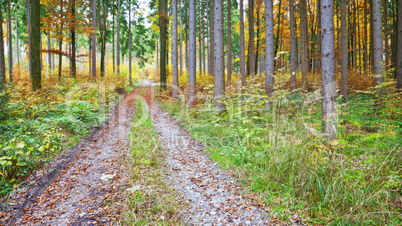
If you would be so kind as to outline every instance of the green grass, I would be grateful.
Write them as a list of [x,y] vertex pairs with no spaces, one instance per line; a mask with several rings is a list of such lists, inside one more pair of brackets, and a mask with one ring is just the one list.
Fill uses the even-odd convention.
[[130,136],[131,146],[131,155],[128,159],[128,164],[131,170],[132,178],[132,185],[136,188],[134,192],[129,192],[127,203],[127,207],[124,211],[123,216],[124,218],[123,225],[177,225],[181,224],[179,211],[182,206],[180,202],[175,196],[174,191],[164,183],[163,179],[164,175],[163,169],[164,157],[161,151],[160,142],[149,117],[142,117],[148,115],[146,107],[141,101],[136,101],[136,113],[133,121],[134,125],[131,130]]
[[398,100],[390,99],[380,113],[373,112],[373,97],[367,94],[353,94],[347,103],[338,102],[339,128],[338,141],[330,144],[320,135],[321,105],[318,93],[291,95],[283,91],[277,91],[271,108],[265,108],[263,96],[258,94],[241,96],[226,94],[232,98],[225,101],[229,111],[219,116],[213,113],[212,100],[206,100],[199,108],[190,109],[171,100],[163,101],[162,107],[182,121],[191,134],[206,145],[212,159],[220,163],[221,167],[234,169],[239,173],[244,185],[257,194],[262,202],[271,207],[274,216],[287,220],[295,212],[310,224],[323,224],[346,225],[352,224],[375,225],[397,225],[402,223],[402,214],[401,207],[396,200],[402,195],[401,120],[401,105]]

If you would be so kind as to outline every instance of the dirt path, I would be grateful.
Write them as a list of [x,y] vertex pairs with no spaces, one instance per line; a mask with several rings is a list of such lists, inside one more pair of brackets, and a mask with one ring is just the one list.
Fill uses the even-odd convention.
[[153,123],[161,139],[163,148],[166,155],[168,182],[189,204],[183,215],[184,222],[197,225],[225,225],[229,224],[238,225],[269,225],[270,223],[266,213],[258,206],[253,204],[247,199],[243,197],[241,189],[230,175],[217,167],[204,152],[203,146],[193,139],[187,132],[180,128],[179,123],[175,120],[166,112],[160,108],[154,100],[152,88],[148,88],[146,94],[146,99]]
[[136,90],[126,96],[119,105],[114,116],[110,121],[108,125],[99,132],[97,136],[93,138],[74,160],[70,162],[66,168],[60,172],[58,176],[32,204],[24,209],[25,213],[21,218],[13,220],[17,225],[23,224],[36,225],[72,225],[95,224],[106,224],[110,221],[116,221],[115,216],[120,214],[109,206],[110,203],[119,203],[121,197],[117,194],[122,194],[127,185],[126,181],[127,179],[124,166],[121,162],[127,154],[129,150],[129,145],[128,134],[129,134],[134,111],[133,106],[133,102],[141,89],[137,88]]

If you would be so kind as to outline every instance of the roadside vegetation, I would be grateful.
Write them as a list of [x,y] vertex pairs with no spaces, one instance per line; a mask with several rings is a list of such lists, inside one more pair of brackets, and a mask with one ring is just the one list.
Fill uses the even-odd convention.
[[[193,108],[188,108],[185,98],[185,92],[176,100],[170,99],[171,91],[159,93],[159,100],[163,108],[180,120],[192,135],[207,146],[207,151],[213,159],[219,163],[221,167],[231,169],[238,173],[244,185],[259,196],[261,202],[270,207],[274,216],[286,220],[293,213],[297,213],[308,224],[348,224],[397,225],[402,223],[402,189],[402,157],[402,129],[401,118],[402,106],[401,97],[390,88],[394,83],[389,84],[383,107],[375,112],[374,105],[374,92],[363,84],[350,94],[350,98],[346,103],[340,97],[337,101],[338,107],[338,140],[329,143],[321,132],[321,96],[319,86],[307,93],[299,90],[292,94],[286,90],[288,78],[287,74],[283,73],[276,76],[279,86],[270,101],[271,106],[266,108],[262,77],[248,81],[248,86],[242,87],[237,83],[230,85],[226,92],[226,97],[223,101],[228,111],[220,115],[214,113],[212,94],[213,87],[205,74],[199,82],[197,105]],[[185,80],[181,85],[182,91],[187,89]],[[366,77],[360,80],[372,81],[371,77]]]

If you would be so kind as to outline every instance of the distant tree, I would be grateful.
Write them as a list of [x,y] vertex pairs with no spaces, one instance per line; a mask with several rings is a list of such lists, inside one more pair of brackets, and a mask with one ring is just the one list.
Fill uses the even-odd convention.
[[227,56],[227,83],[229,84],[231,83],[232,67],[232,51],[231,36],[232,38],[231,31],[231,26],[232,28],[231,19],[231,0],[227,0],[228,4],[227,24],[228,33],[227,38],[228,45]]
[[346,12],[346,0],[341,0],[341,10],[340,8],[341,14],[341,94],[344,99],[348,98],[347,80],[348,66],[348,58],[347,37],[347,33]]
[[196,4],[195,0],[189,0],[189,94],[188,98],[190,107],[194,102],[195,98],[196,86]]
[[209,42],[210,48],[210,60],[209,64],[210,64],[209,68],[210,70],[209,74],[213,76],[214,76],[214,63],[215,65],[214,58],[215,60],[214,53],[214,38],[215,40],[214,31],[214,14],[215,0],[211,0],[209,1],[210,5],[210,44]]
[[321,50],[322,62],[322,111],[323,131],[326,135],[329,140],[335,139],[337,131],[337,123],[336,100],[336,91],[335,68],[335,53],[334,30],[334,4],[333,0],[321,0],[321,25],[322,33],[321,40],[322,46]]
[[302,84],[303,88],[307,88],[307,83],[308,63],[309,62],[308,55],[308,48],[309,44],[308,37],[308,26],[307,9],[307,5],[306,0],[300,0],[300,25],[301,33],[300,31],[301,41],[301,64],[302,80]]
[[246,67],[245,56],[245,50],[244,27],[244,12],[243,1],[245,0],[240,0],[240,72],[242,81],[242,85],[245,86],[246,84],[246,70],[245,65]]
[[31,4],[31,51],[31,62],[32,66],[31,70],[32,80],[32,87],[33,91],[36,91],[37,89],[41,89],[41,65],[40,58],[41,60],[40,53],[40,14],[41,16],[40,7],[40,0],[30,0]]
[[271,0],[266,0],[265,3],[265,30],[266,52],[266,67],[265,88],[265,93],[271,96],[274,90],[274,76],[273,78],[274,72],[274,45],[273,18],[273,1]]
[[[4,49],[3,26],[0,26],[0,92],[2,88],[6,81],[6,75],[5,62]],[[2,8],[0,5],[0,20],[1,24],[3,20],[2,12]]]
[[291,60],[290,58],[291,64],[291,91],[293,91],[296,87],[296,78],[297,64],[296,45],[295,37],[294,14],[294,0],[289,0],[289,4],[290,26],[290,54]]
[[8,40],[8,57],[7,62],[8,60],[9,78],[10,82],[13,82],[13,57],[12,36],[11,16],[11,11],[10,0],[7,0],[8,10],[7,30],[8,32],[7,36]]
[[248,70],[248,74],[253,76],[255,75],[254,68],[254,57],[255,59],[254,53],[255,55],[254,46],[254,0],[249,0],[248,16],[249,26],[249,31],[248,50],[248,62],[247,66]]
[[173,32],[172,39],[173,37],[172,48],[172,55],[173,75],[173,98],[177,98],[177,94],[178,90],[177,91],[178,83],[178,49],[177,24],[177,0],[173,0]]
[[214,82],[214,106],[218,109],[218,113],[222,113],[226,110],[225,105],[221,102],[224,97],[225,88],[224,59],[223,25],[223,0],[215,0],[214,11],[214,30],[215,28],[214,35],[215,35],[214,40]]
[[[92,78],[95,79],[96,79],[96,22],[96,0],[93,0],[92,3],[92,30],[93,28],[92,35],[92,46],[91,44],[92,50],[92,61],[91,59],[92,67]],[[118,36],[117,38],[119,44],[119,31],[118,29],[118,31]],[[119,65],[118,67],[118,74],[119,72]],[[117,48],[119,48],[119,45],[118,46]],[[120,2],[120,0],[117,1]],[[118,27],[119,28],[119,24]],[[119,60],[119,57],[118,58]]]

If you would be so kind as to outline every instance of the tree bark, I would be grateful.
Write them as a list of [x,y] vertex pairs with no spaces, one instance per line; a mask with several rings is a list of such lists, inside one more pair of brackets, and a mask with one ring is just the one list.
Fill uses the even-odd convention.
[[[321,0],[317,0],[317,56],[317,69],[320,70],[321,70],[321,54],[320,56],[321,50],[321,9],[320,11]],[[337,29],[338,39],[339,41],[339,30]],[[338,19],[337,21],[337,28],[338,28]],[[335,52],[336,54],[336,49]]]
[[16,26],[15,24],[16,28],[15,30],[16,34],[16,49],[17,61],[18,75],[20,78],[21,73],[20,60],[20,50],[18,34],[19,34],[18,31],[18,22],[17,11],[15,11],[15,20]]
[[265,93],[271,96],[274,90],[274,44],[273,17],[273,1],[271,0],[266,0],[265,3],[265,38],[266,44],[265,42],[266,50],[266,66],[265,87]]
[[215,0],[214,9],[214,30],[215,28],[214,35],[215,35],[214,40],[214,62],[215,60],[214,69],[214,105],[217,109],[217,113],[222,113],[226,110],[224,105],[222,101],[224,97],[225,87],[224,61],[223,32],[224,34],[223,27],[223,0]]
[[397,16],[398,14],[397,30],[398,34],[397,35],[397,78],[397,90],[400,92],[402,92],[402,1],[398,1],[398,11]]
[[131,0],[129,0],[129,18],[128,22],[129,26],[129,58],[129,84],[131,87],[132,83],[132,40],[131,23]]
[[215,76],[214,73],[214,63],[215,65],[214,58],[215,60],[214,51],[214,38],[215,40],[214,31],[214,14],[215,0],[210,0],[210,45],[210,59],[211,59],[209,63],[210,63],[210,75]]
[[71,64],[72,68],[71,69],[72,76],[75,80],[76,78],[76,41],[75,22],[75,0],[71,0],[71,17],[72,15],[71,24],[71,51],[72,49],[71,56]]
[[121,18],[120,14],[121,0],[118,0],[118,4],[117,19],[117,32],[116,53],[116,62],[117,74],[119,77],[120,73],[120,22]]
[[291,60],[290,58],[291,64],[291,85],[290,87],[292,92],[296,87],[296,80],[297,64],[296,45],[295,35],[295,31],[294,20],[295,22],[294,13],[294,0],[289,0],[289,4],[290,24],[290,44]]
[[388,9],[387,4],[387,0],[383,0],[383,4],[384,20],[383,18],[384,23],[383,27],[384,27],[384,45],[385,62],[384,67],[385,65],[385,70],[388,71],[389,61],[389,56],[388,35],[388,18],[387,11]]
[[159,3],[159,14],[160,34],[161,41],[160,52],[160,79],[161,87],[162,89],[166,89],[166,53],[167,47],[166,43],[167,35],[168,18],[167,11],[167,0],[160,0]]
[[178,51],[177,53],[178,48],[177,41],[178,43],[177,32],[177,0],[173,0],[173,32],[172,39],[173,37],[172,48],[172,56],[173,76],[173,98],[175,99],[177,98],[178,90]]
[[8,35],[7,33],[8,39],[8,62],[9,76],[9,80],[11,84],[13,81],[13,62],[12,43],[12,36],[11,17],[11,11],[10,0],[7,0],[8,8],[8,18],[7,25]]
[[182,15],[181,0],[178,0],[178,6],[179,22],[179,54],[180,70],[179,69],[180,77],[182,74],[183,67],[182,52],[182,29],[181,31],[182,25]]
[[189,0],[189,54],[189,97],[188,95],[189,103],[188,101],[190,107],[194,104],[196,92],[196,4],[195,0]]
[[367,14],[367,0],[364,0],[364,8],[363,6],[364,14],[364,42],[363,47],[364,51],[363,54],[364,68],[364,72],[367,73],[368,63],[368,34],[367,29],[368,25]]
[[347,41],[347,37],[346,6],[346,0],[341,0],[341,94],[344,99],[348,99],[347,79],[348,63],[348,56]]
[[[51,54],[50,52],[46,55],[48,55],[48,74],[50,74],[52,67]],[[48,50],[51,50],[51,42],[50,33],[48,36]]]
[[[3,26],[0,26],[0,92],[4,89],[4,85],[6,82],[6,75],[5,62],[4,49]],[[0,20],[2,23],[3,19],[2,12],[2,7],[0,7]]]
[[279,0],[278,9],[278,17],[277,28],[276,37],[274,41],[275,42],[274,47],[275,48],[274,53],[274,57],[277,56],[277,55],[279,44],[280,27],[281,23],[281,12],[282,0]]
[[246,81],[245,58],[245,52],[244,33],[244,12],[243,1],[245,0],[240,0],[240,72],[242,81],[242,85],[244,86],[246,85]]
[[322,60],[322,109],[323,131],[326,135],[329,140],[336,139],[337,134],[337,123],[336,100],[336,91],[335,68],[334,24],[334,19],[333,0],[321,0],[321,13],[322,42],[321,40],[322,46],[321,50]]
[[33,91],[35,91],[39,89],[41,89],[41,73],[40,50],[40,0],[30,0],[31,4],[31,61],[32,69],[31,67],[32,83],[32,87]]
[[383,68],[383,48],[382,27],[382,23],[381,0],[372,0],[373,20],[373,70],[375,78],[376,94],[377,98],[376,105],[381,105],[381,101],[383,93],[382,90],[381,85],[384,81],[382,66]]
[[260,25],[261,27],[260,20],[260,8],[261,4],[260,0],[258,0],[256,1],[257,5],[257,41],[256,46],[254,52],[255,52],[254,59],[254,73],[257,74],[258,74],[258,68],[259,54],[260,36]]
[[[201,17],[201,13],[198,13],[198,31],[199,31],[198,35],[198,39],[199,55],[199,72],[201,76],[203,72],[202,61],[202,45],[201,47],[202,39],[202,34]],[[199,0],[199,12],[201,12],[201,0]]]
[[[32,82],[32,73],[31,75],[32,68],[32,64],[31,57],[32,59],[31,52],[31,17],[31,4],[30,0],[27,0],[27,10],[28,28],[28,57],[29,71],[29,75]],[[61,2],[61,10],[62,12],[63,4],[63,0]],[[61,55],[60,56],[61,58]]]
[[[114,74],[116,69],[115,64],[115,12],[113,9],[112,16],[112,54],[113,68],[113,72]],[[115,2],[115,1],[113,0],[112,3],[114,6]]]
[[300,0],[300,8],[301,34],[300,33],[301,39],[301,65],[302,79],[302,83],[303,89],[306,89],[308,85],[307,83],[308,63],[309,62],[308,55],[308,47],[309,43],[308,38],[308,28],[307,24],[308,22],[307,15],[307,11],[306,0]]
[[[92,79],[96,79],[96,22],[96,13],[97,15],[96,6],[96,0],[93,0],[92,3],[92,30],[93,28],[92,37],[92,61],[91,59],[92,66]],[[117,40],[119,41],[119,36],[118,34]],[[119,74],[119,70],[118,68],[118,72]],[[117,1],[120,2],[120,0]],[[118,32],[119,34],[119,31]]]
[[255,52],[254,47],[254,0],[249,0],[248,20],[249,22],[249,32],[248,51],[248,71],[250,76],[254,77],[255,74],[254,69],[254,56]]
[[228,12],[227,16],[228,20],[227,25],[228,32],[227,39],[228,44],[227,59],[227,83],[229,84],[231,83],[232,69],[232,53],[231,34],[231,26],[232,28],[231,19],[231,0],[227,0],[228,4]]

